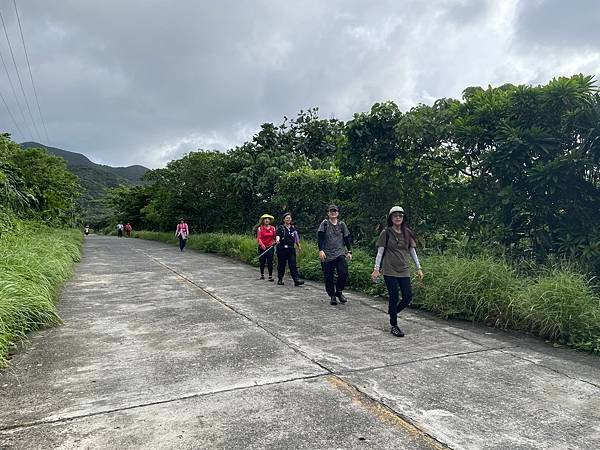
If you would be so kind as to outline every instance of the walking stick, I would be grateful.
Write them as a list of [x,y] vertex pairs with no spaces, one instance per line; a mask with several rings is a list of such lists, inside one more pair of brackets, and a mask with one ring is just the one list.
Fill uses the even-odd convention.
[[264,255],[269,251],[272,249],[273,249],[278,245],[276,244],[274,245],[273,245],[268,248],[262,253],[257,257],[260,258]]

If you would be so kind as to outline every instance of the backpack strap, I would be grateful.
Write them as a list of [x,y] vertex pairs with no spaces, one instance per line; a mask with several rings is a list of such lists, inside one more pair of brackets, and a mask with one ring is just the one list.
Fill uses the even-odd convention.
[[387,248],[389,240],[389,227],[386,227],[385,232],[386,233],[384,250],[382,255],[381,264],[383,264],[384,257],[387,250]]

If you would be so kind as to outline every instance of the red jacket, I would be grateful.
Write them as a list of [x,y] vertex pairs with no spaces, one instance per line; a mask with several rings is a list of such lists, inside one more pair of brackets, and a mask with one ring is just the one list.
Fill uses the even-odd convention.
[[257,241],[259,246],[263,249],[265,249],[274,245],[276,240],[276,228],[270,225],[266,227],[262,225],[258,227],[257,236]]

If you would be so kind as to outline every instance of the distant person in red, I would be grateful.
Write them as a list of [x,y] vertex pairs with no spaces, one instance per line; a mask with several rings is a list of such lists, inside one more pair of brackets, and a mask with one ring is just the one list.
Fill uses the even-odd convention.
[[181,252],[183,252],[184,248],[186,245],[187,239],[189,235],[189,228],[187,224],[183,218],[181,218],[179,223],[177,226],[176,231],[176,235],[179,239],[179,247]]
[[124,230],[127,236],[127,237],[131,237],[131,235],[132,227],[130,223],[128,223],[124,226]]
[[267,266],[269,275],[268,281],[273,282],[273,262],[275,250],[275,246],[279,239],[276,233],[276,228],[270,224],[274,221],[274,217],[268,214],[263,214],[260,218],[257,233],[258,252],[259,256],[260,274],[260,279],[264,281],[264,273],[265,265]]

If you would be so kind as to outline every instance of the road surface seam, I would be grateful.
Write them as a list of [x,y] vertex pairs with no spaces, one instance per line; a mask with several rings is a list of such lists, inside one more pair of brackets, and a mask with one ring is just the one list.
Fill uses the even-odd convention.
[[12,431],[17,429],[28,428],[41,425],[67,422],[102,415],[152,406],[191,399],[232,392],[276,385],[299,381],[315,379],[332,375],[328,373],[320,373],[322,374],[311,375],[263,383],[256,383],[249,385],[230,388],[201,393],[191,394],[183,396],[126,406],[83,414],[29,422],[1,427],[0,432],[5,431]]
[[488,348],[454,353],[419,359],[411,360],[395,363],[391,363],[383,365],[356,369],[350,369],[338,372],[339,375],[346,375],[373,370],[376,370],[401,366],[429,361],[454,357],[481,353],[501,350],[509,348],[514,348],[516,347],[507,347]]
[[600,390],[600,385],[595,384],[595,383],[572,376],[566,373],[559,370],[534,361],[527,358],[526,357],[509,352],[508,351],[500,350],[501,352],[509,355],[513,357],[530,363],[538,367],[540,367],[566,377],[572,380],[579,381],[583,383],[588,384]]

